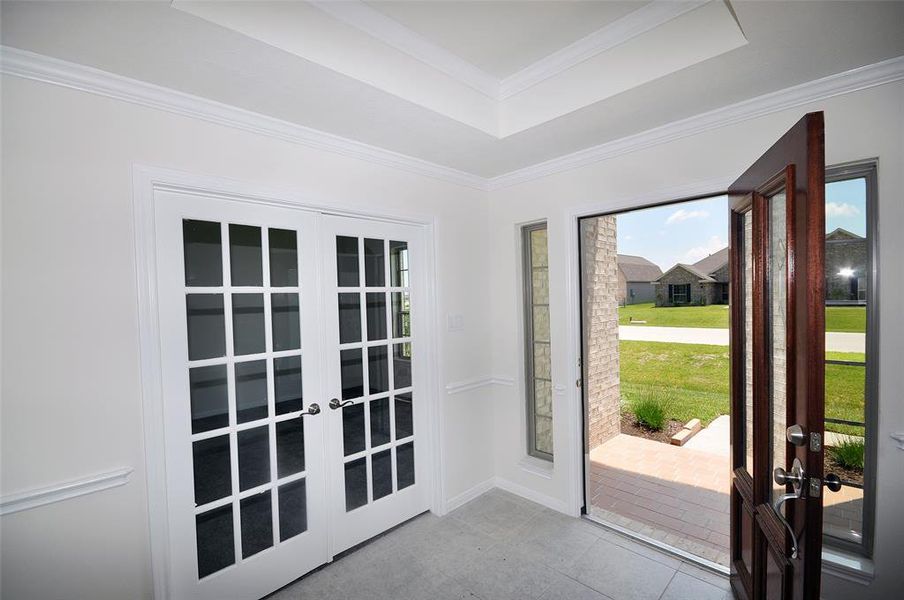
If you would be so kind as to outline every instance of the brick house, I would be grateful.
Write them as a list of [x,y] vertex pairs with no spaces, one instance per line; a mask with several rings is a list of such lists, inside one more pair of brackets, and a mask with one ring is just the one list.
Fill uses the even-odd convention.
[[650,302],[655,301],[655,287],[652,283],[662,275],[662,271],[659,266],[640,256],[617,254],[617,261],[618,268],[617,273],[618,280],[617,299],[620,306]]
[[826,304],[864,304],[866,300],[867,272],[867,256],[866,239],[842,228],[838,228],[826,235],[825,271],[826,275]]
[[704,258],[693,264],[678,263],[653,282],[656,296],[655,302],[657,306],[727,304],[729,296],[729,280],[728,247]]

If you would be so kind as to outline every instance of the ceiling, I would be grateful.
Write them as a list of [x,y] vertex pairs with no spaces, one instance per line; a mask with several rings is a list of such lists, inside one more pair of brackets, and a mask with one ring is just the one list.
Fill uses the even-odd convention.
[[502,79],[639,8],[650,0],[591,2],[534,1],[526,2],[500,1],[470,2],[439,0],[418,2],[406,1],[367,1],[368,5],[495,77]]
[[[539,2],[361,2],[345,5],[358,12],[338,16],[309,3],[246,3],[271,25],[255,30],[247,19],[226,26],[175,7],[183,3],[162,1],[139,3],[4,1],[0,6],[1,44],[85,65],[188,93],[484,177],[493,177],[750,98],[904,54],[904,2],[731,2],[727,24],[721,0],[703,4],[560,71],[546,69],[554,75],[505,100],[477,87],[506,81],[600,31],[637,33],[637,14],[652,14],[651,3]],[[507,100],[532,99],[538,104],[519,111],[537,117],[505,132],[495,121]],[[721,28],[711,36],[681,34],[708,21],[693,20],[709,10]],[[555,105],[555,113],[538,114],[561,99],[541,95],[544,86],[571,90],[564,99],[581,98],[581,103]],[[293,28],[311,27],[312,22],[331,35],[293,35]],[[633,82],[625,77],[636,71],[643,76]],[[388,32],[393,46],[378,37]],[[721,36],[720,46],[705,38]],[[296,11],[283,19],[279,10]],[[362,30],[362,22],[377,35]]]

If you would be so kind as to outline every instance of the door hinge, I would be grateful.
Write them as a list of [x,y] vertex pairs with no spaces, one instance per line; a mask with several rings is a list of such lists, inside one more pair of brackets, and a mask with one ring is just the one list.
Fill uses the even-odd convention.
[[809,448],[811,452],[820,452],[822,449],[822,437],[820,433],[812,432],[810,435]]

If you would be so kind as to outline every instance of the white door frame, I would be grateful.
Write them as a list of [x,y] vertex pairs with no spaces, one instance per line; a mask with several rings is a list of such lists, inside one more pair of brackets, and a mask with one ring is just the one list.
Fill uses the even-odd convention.
[[444,397],[441,348],[438,343],[439,326],[436,286],[436,218],[411,212],[405,214],[377,211],[366,211],[334,202],[318,202],[297,191],[219,177],[193,174],[169,169],[135,164],[132,169],[135,251],[141,387],[152,573],[155,600],[164,600],[170,597],[170,563],[166,479],[160,331],[158,313],[155,212],[155,191],[163,190],[265,205],[419,226],[423,228],[425,255],[422,268],[428,289],[424,304],[426,330],[422,333],[425,343],[419,344],[424,353],[427,369],[426,389],[431,392],[425,402],[430,425],[427,464],[431,465],[431,511],[442,516],[445,510],[443,440],[442,436],[444,413],[442,403]]

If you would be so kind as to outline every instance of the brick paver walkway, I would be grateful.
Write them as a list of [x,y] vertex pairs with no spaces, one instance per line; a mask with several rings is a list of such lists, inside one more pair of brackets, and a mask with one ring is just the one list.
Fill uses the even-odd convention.
[[624,434],[620,434],[590,452],[590,469],[591,515],[617,524],[652,538],[718,563],[728,566],[730,522],[729,507],[730,464],[727,456],[675,446]]

